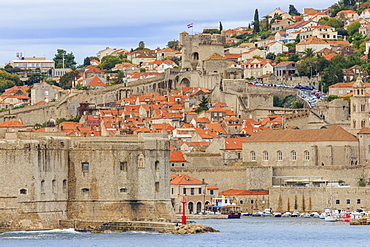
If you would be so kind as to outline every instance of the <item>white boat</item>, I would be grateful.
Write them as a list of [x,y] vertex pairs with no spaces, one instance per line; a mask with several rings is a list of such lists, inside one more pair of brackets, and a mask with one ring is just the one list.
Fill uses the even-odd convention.
[[271,211],[271,209],[266,209],[262,212],[262,216],[267,217],[271,217],[273,215]]
[[325,222],[336,222],[337,220],[337,218],[333,216],[328,216],[326,217],[325,218]]
[[321,219],[325,219],[327,217],[326,213],[321,213],[323,214],[320,214],[319,218]]
[[281,216],[284,217],[290,217],[291,215],[291,213],[290,212],[286,212]]
[[274,215],[272,216],[277,217],[282,217],[282,214],[280,212],[276,212],[272,214]]

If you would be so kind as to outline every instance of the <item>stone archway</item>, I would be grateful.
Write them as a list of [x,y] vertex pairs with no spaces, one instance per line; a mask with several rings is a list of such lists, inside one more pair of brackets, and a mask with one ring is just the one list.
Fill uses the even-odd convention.
[[201,213],[202,209],[202,203],[201,202],[197,202],[196,207],[196,213]]
[[193,202],[189,202],[188,205],[188,210],[191,215],[194,211],[194,203]]
[[181,81],[179,86],[182,87],[190,87],[190,80],[186,78],[183,78]]

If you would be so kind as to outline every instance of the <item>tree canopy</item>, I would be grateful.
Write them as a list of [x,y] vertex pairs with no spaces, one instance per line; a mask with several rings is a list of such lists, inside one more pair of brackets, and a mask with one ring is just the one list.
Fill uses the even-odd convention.
[[75,58],[75,57],[72,52],[68,53],[65,50],[61,49],[57,49],[57,53],[55,55],[53,59],[55,63],[55,68],[63,68],[63,64],[64,66],[64,68],[71,68],[71,67],[76,65]]
[[4,92],[6,88],[7,89],[16,85],[18,86],[23,85],[23,84],[18,75],[14,75],[7,72],[3,70],[0,70],[0,92]]
[[260,32],[259,16],[258,9],[255,10],[253,25],[254,27],[254,33],[256,33]]
[[297,16],[300,15],[300,14],[297,9],[296,9],[294,5],[289,5],[289,12],[288,13],[293,16]]
[[116,64],[121,64],[119,63],[125,62],[132,63],[128,60],[119,58],[118,56],[109,55],[105,56],[104,56],[101,61],[101,64],[96,67],[106,70],[110,70],[115,67]]

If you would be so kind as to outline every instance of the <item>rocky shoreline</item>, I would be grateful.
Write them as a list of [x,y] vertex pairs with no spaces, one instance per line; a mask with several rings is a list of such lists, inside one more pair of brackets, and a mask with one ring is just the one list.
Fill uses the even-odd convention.
[[351,219],[350,224],[351,225],[370,225],[370,217],[361,217],[363,218]]
[[118,221],[114,222],[81,222],[75,226],[75,230],[82,232],[104,233],[121,232],[134,231],[138,231],[155,232],[171,234],[191,234],[200,233],[215,232],[219,232],[219,231],[209,226],[204,225],[200,224],[190,224],[182,225],[178,223],[156,222],[129,221],[128,221]]

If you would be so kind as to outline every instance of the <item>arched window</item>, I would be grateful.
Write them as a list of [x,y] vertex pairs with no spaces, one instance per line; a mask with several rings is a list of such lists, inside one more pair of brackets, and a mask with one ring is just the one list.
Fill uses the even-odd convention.
[[305,159],[306,161],[310,160],[310,155],[309,151],[305,151],[304,153]]
[[353,120],[353,128],[356,128],[356,120]]
[[365,120],[362,120],[361,123],[361,128],[364,128],[365,126]]
[[52,180],[52,193],[56,193],[56,180]]
[[291,157],[292,161],[296,161],[297,160],[296,151],[292,151],[291,153]]
[[250,156],[251,161],[256,161],[256,156],[254,151],[251,151]]
[[20,192],[20,194],[27,194],[27,190],[25,189],[21,189]]
[[267,161],[268,161],[268,152],[266,151],[263,152],[264,160]]
[[45,182],[43,179],[41,182],[41,193],[45,193]]
[[159,169],[159,161],[156,161],[155,164],[155,170],[158,171]]
[[63,188],[63,192],[66,192],[67,190],[67,181],[65,178],[62,183]]
[[361,104],[361,110],[362,112],[365,111],[365,104]]
[[282,161],[282,153],[283,152],[279,151],[277,153],[277,159],[278,161]]
[[356,112],[356,104],[353,104],[353,112]]
[[144,157],[141,153],[138,158],[138,168],[139,168],[143,169],[144,167]]

